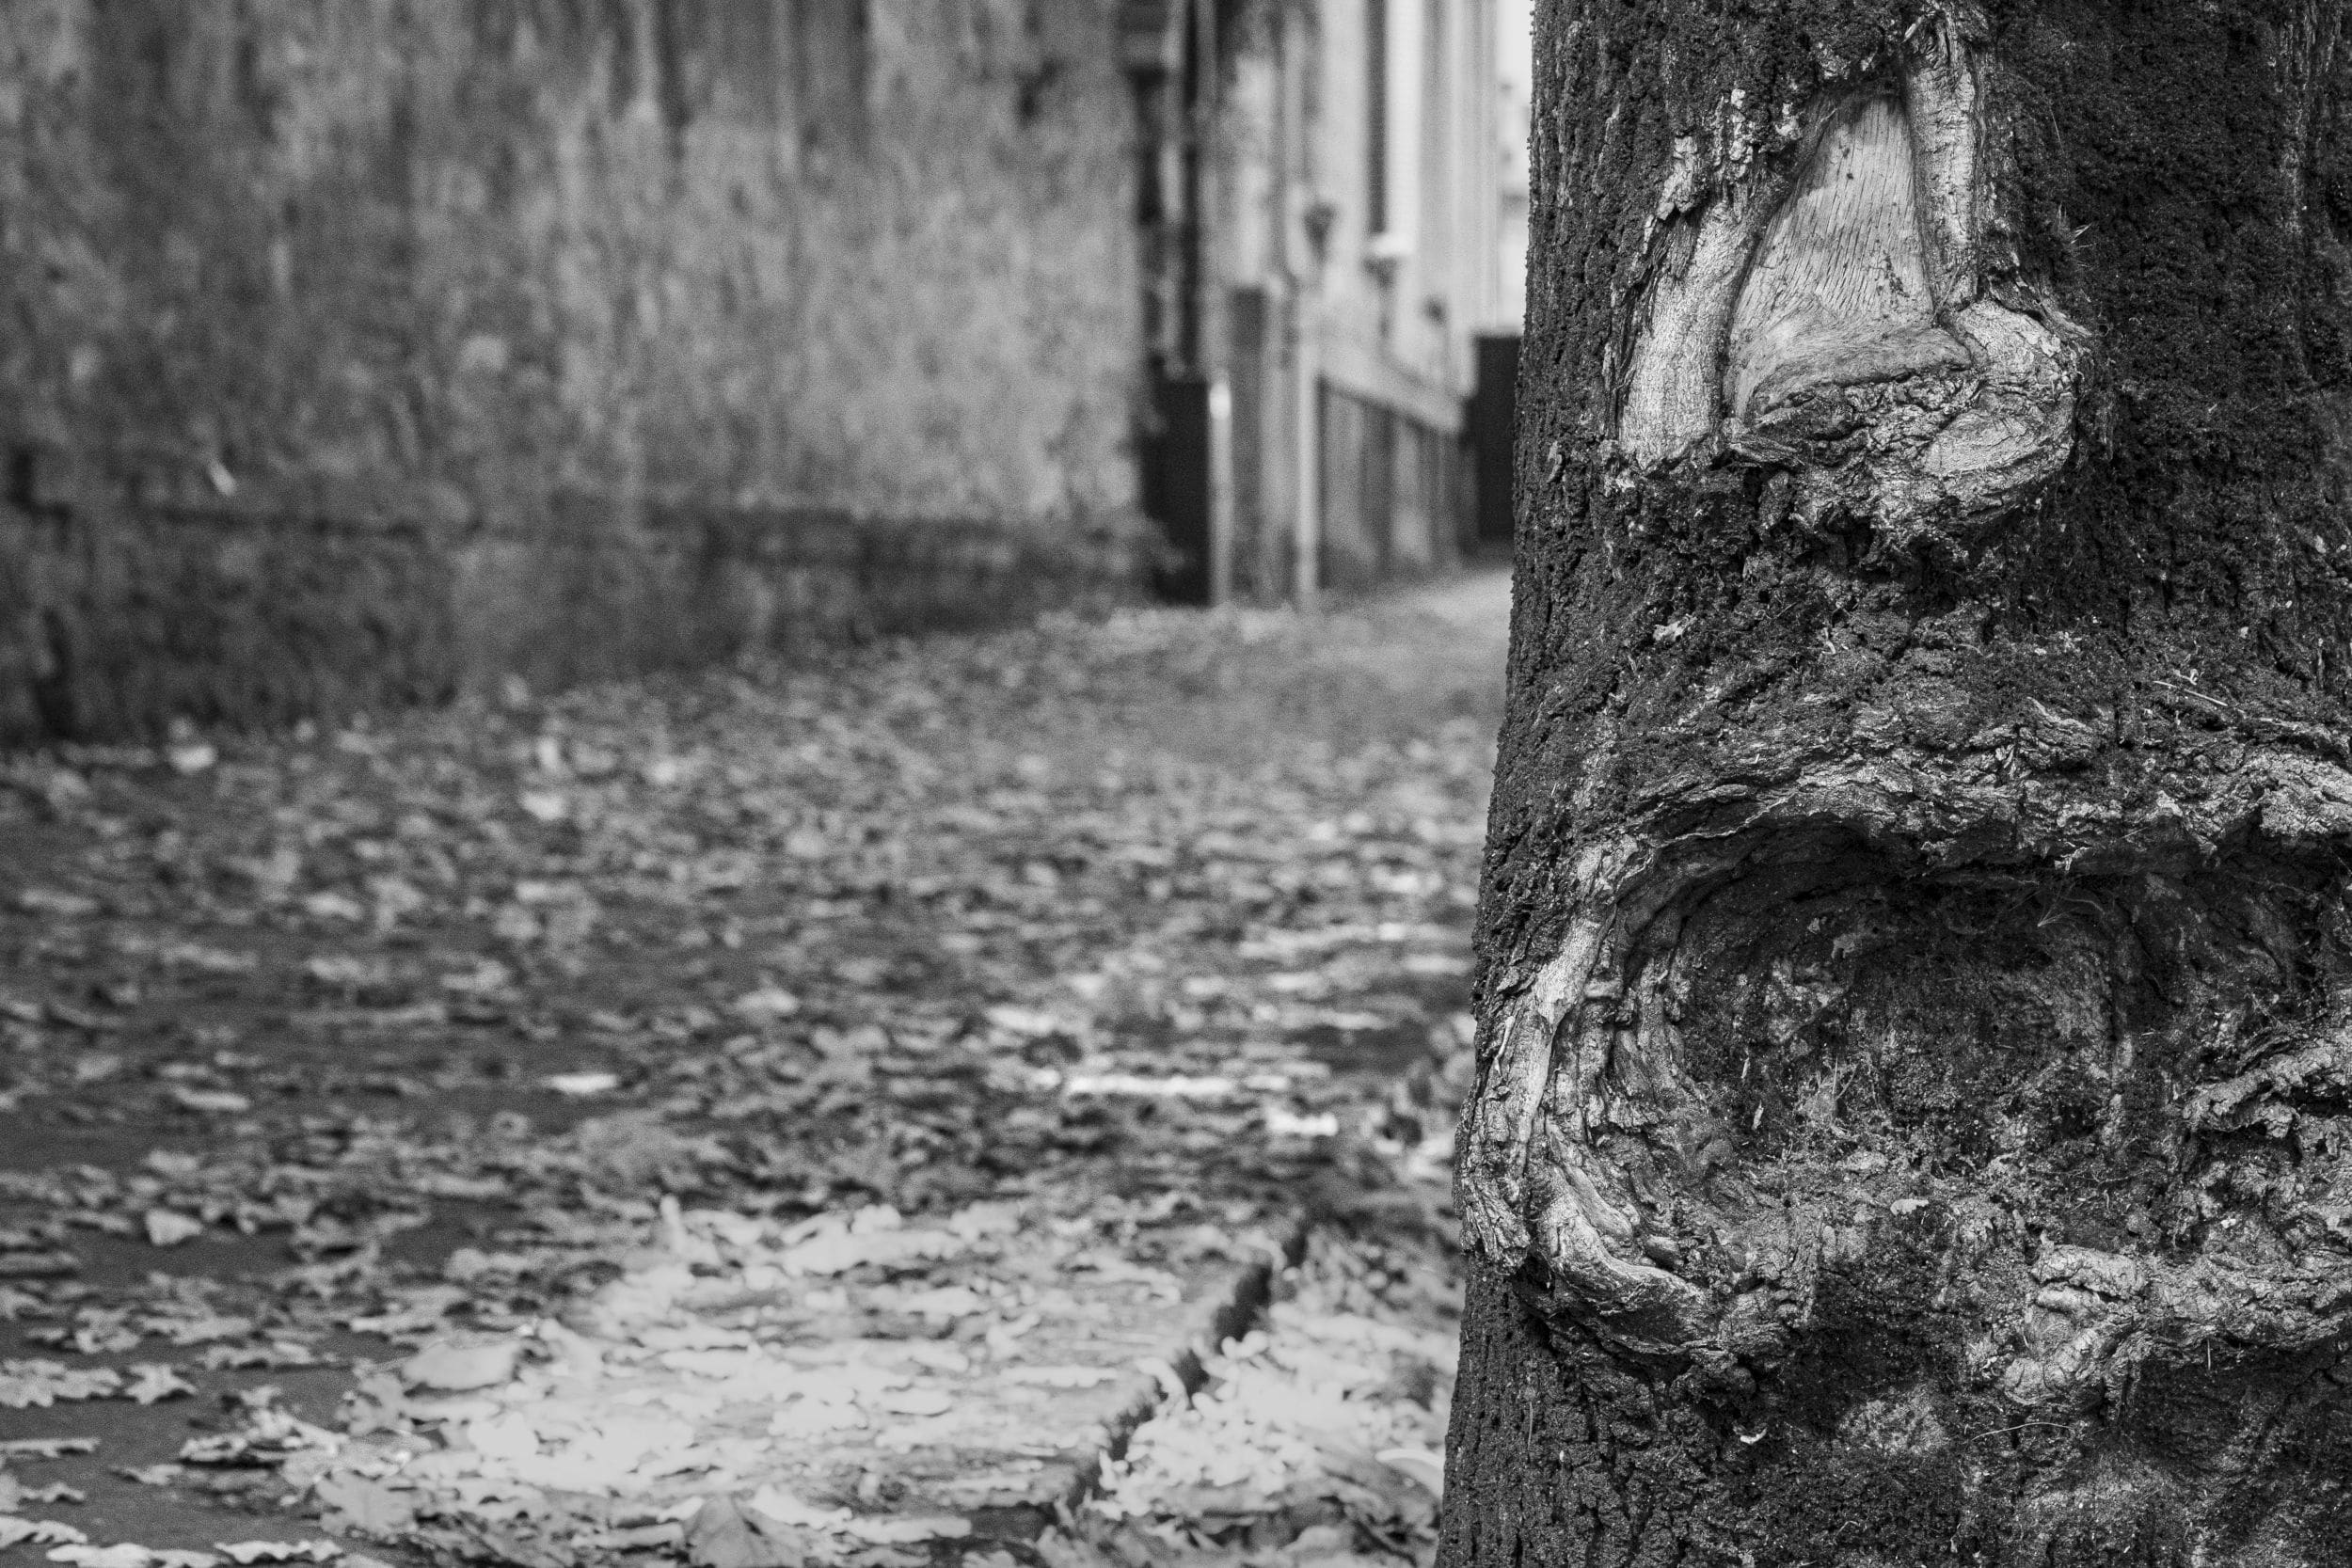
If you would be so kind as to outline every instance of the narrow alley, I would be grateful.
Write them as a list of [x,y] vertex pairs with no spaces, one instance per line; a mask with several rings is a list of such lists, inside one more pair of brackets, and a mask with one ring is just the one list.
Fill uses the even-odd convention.
[[1,759],[0,1098],[26,1132],[0,1156],[0,1561],[176,1568],[215,1560],[794,1563],[1155,1563],[1209,1552],[1279,1563],[1427,1560],[1454,1344],[1445,1180],[1469,1002],[1469,936],[1507,619],[1506,579],[1485,572],[1327,612],[1152,610],[638,680],[252,739],[182,732],[167,747],[64,747]]

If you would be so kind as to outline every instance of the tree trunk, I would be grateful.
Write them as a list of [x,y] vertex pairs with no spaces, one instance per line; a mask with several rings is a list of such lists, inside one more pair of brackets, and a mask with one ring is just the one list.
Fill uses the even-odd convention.
[[1773,0],[1735,8],[1546,0],[1538,18],[1534,227],[1518,450],[1518,560],[1510,696],[1483,896],[1480,1080],[1461,1132],[1459,1189],[1472,1275],[1441,1557],[1446,1563],[2352,1563],[2352,915],[2344,638],[2352,616],[2348,61],[2344,0],[2026,0],[1992,8]]

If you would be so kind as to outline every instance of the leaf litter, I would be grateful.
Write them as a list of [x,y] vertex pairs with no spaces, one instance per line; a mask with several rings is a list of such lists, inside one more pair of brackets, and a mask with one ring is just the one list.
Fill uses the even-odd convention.
[[[103,1403],[202,1411],[203,1436],[122,1453],[107,1484],[314,1524],[315,1536],[91,1545],[68,1523],[0,1510],[0,1549],[130,1568],[326,1559],[352,1544],[542,1567],[617,1555],[724,1567],[921,1561],[1426,1559],[1453,1329],[1442,1244],[1401,1269],[1398,1235],[1442,1228],[1447,1135],[1466,1043],[1467,933],[1500,665],[1499,595],[1475,583],[1330,616],[1129,614],[991,638],[892,644],[821,663],[634,682],[258,741],[217,736],[201,769],[135,748],[77,748],[0,761],[0,845],[28,875],[0,921],[0,1097],[53,1131],[0,1177],[0,1403],[45,1418]],[[1279,1281],[1265,1327],[1225,1346],[1183,1347],[1258,1269]],[[72,1464],[89,1440],[62,1433],[0,1447],[18,1499],[26,1465]],[[1287,1265],[1308,1209],[1327,1219],[1301,1267]]]

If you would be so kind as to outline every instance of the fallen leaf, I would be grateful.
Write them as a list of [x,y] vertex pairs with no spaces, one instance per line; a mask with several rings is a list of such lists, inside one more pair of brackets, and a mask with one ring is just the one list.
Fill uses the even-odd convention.
[[43,1359],[0,1360],[0,1408],[46,1407],[60,1401],[76,1402],[115,1394],[123,1385],[120,1373],[109,1368],[71,1369],[60,1363]]
[[82,1454],[95,1451],[99,1445],[96,1438],[69,1438],[0,1439],[0,1457],[32,1458],[52,1460],[70,1454]]
[[156,1555],[141,1544],[122,1544],[103,1547],[87,1544],[71,1544],[56,1547],[45,1554],[48,1560],[73,1564],[77,1568],[151,1568]]
[[762,1532],[734,1497],[723,1495],[707,1498],[687,1528],[684,1544],[690,1560],[700,1568],[803,1568],[803,1559],[787,1544]]
[[795,1401],[771,1414],[766,1430],[771,1436],[802,1439],[809,1439],[866,1427],[868,1419],[854,1404],[829,1402],[803,1399]]
[[946,1390],[935,1388],[911,1388],[884,1392],[878,1397],[879,1407],[891,1414],[910,1416],[933,1416],[945,1413],[953,1407],[954,1400]]
[[518,797],[518,803],[523,811],[538,822],[550,825],[562,821],[570,815],[570,802],[563,793],[550,790],[523,791]]
[[206,1227],[202,1221],[170,1210],[158,1208],[149,1210],[144,1216],[144,1227],[151,1244],[159,1247],[174,1246],[202,1234]]
[[307,1540],[290,1543],[255,1540],[233,1544],[215,1544],[215,1549],[245,1568],[254,1563],[305,1560],[320,1564],[333,1561],[343,1555],[343,1548],[329,1540]]
[[846,1527],[854,1515],[848,1508],[819,1509],[771,1482],[754,1493],[743,1505],[768,1520],[812,1529],[830,1530]]
[[940,1539],[954,1539],[967,1536],[971,1529],[969,1520],[955,1516],[854,1517],[847,1527],[847,1532],[858,1538],[878,1544],[903,1544]]
[[1130,1072],[1073,1073],[1061,1083],[1062,1093],[1069,1098],[1111,1097],[1210,1101],[1231,1098],[1242,1089],[1238,1081],[1223,1074],[1155,1076]]
[[327,1528],[351,1530],[375,1537],[391,1537],[412,1526],[417,1518],[416,1494],[396,1490],[378,1481],[346,1471],[330,1473],[314,1484],[314,1497],[328,1509]]
[[1265,1128],[1274,1136],[1292,1136],[1314,1139],[1333,1137],[1339,1133],[1340,1123],[1336,1113],[1295,1114],[1279,1105],[1268,1105],[1265,1110]]
[[494,958],[477,957],[470,969],[444,975],[438,981],[442,989],[461,995],[486,996],[504,990],[513,982],[514,973],[509,966]]
[[510,1380],[516,1371],[522,1346],[516,1339],[500,1339],[469,1343],[436,1341],[400,1365],[400,1374],[407,1385],[446,1392],[467,1392],[498,1386]]
[[206,1114],[240,1114],[251,1110],[252,1102],[248,1096],[232,1091],[197,1088],[183,1084],[171,1089],[170,1098],[183,1108]]
[[169,1364],[147,1363],[132,1367],[133,1381],[121,1390],[122,1396],[144,1405],[181,1395],[194,1395],[197,1391],[195,1386],[181,1377]]
[[1049,1568],[1112,1568],[1116,1560],[1090,1543],[1049,1525],[1041,1531],[1033,1544],[1039,1557]]
[[29,912],[68,919],[80,918],[97,913],[101,907],[98,900],[83,895],[48,888],[31,888],[20,892],[15,898],[18,907]]
[[908,1292],[887,1303],[879,1303],[898,1311],[917,1316],[940,1320],[953,1320],[969,1317],[988,1309],[988,1299],[966,1286],[941,1286]]
[[509,1410],[491,1417],[475,1419],[468,1423],[465,1433],[468,1447],[486,1459],[515,1460],[535,1458],[539,1451],[539,1439],[535,1429],[527,1415],[520,1411]]
[[39,1278],[62,1276],[77,1273],[81,1265],[77,1254],[64,1249],[0,1251],[0,1278]]
[[204,772],[215,765],[220,757],[217,749],[211,743],[199,740],[174,742],[166,749],[166,760],[174,772],[186,776]]
[[165,1486],[173,1484],[187,1475],[187,1466],[175,1463],[162,1463],[140,1467],[119,1467],[114,1473],[143,1485]]
[[28,1541],[40,1544],[80,1544],[87,1538],[76,1528],[53,1520],[35,1520],[0,1513],[0,1550]]
[[319,1365],[319,1355],[309,1346],[298,1341],[279,1340],[259,1345],[235,1345],[216,1343],[208,1346],[203,1355],[203,1366],[208,1370],[281,1369]]
[[619,1087],[621,1081],[618,1075],[612,1072],[593,1070],[548,1075],[542,1080],[548,1087],[568,1098],[582,1099],[609,1093]]
[[731,1005],[731,1011],[751,1021],[773,1021],[793,1016],[801,1011],[803,1005],[799,997],[771,982],[737,998]]
[[984,1015],[989,1022],[995,1027],[1024,1037],[1041,1038],[1071,1032],[1070,1023],[1056,1015],[1037,1008],[1007,1004],[989,1006]]
[[1005,1381],[1017,1384],[1062,1388],[1084,1388],[1117,1380],[1122,1374],[1119,1370],[1100,1367],[1069,1365],[1036,1365],[1009,1368],[1001,1374]]
[[970,1205],[950,1215],[946,1222],[946,1227],[950,1233],[966,1240],[977,1240],[988,1237],[1012,1235],[1020,1229],[1022,1208],[1017,1201],[989,1201]]
[[1418,1481],[1434,1496],[1441,1498],[1443,1495],[1445,1465],[1442,1452],[1428,1447],[1386,1449],[1375,1455],[1380,1462]]
[[248,1317],[225,1315],[207,1311],[197,1317],[169,1319],[149,1324],[151,1328],[158,1326],[175,1346],[187,1347],[241,1337],[251,1332],[256,1325],[254,1320]]

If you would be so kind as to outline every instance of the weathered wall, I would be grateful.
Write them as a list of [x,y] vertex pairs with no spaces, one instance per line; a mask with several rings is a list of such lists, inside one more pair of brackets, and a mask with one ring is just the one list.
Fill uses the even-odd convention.
[[999,611],[1099,577],[1133,503],[1125,440],[1135,349],[1128,109],[1104,7],[1083,0],[22,0],[0,9],[0,734],[133,729],[171,716],[265,718],[306,708],[430,697],[505,668],[548,681],[864,625]]

